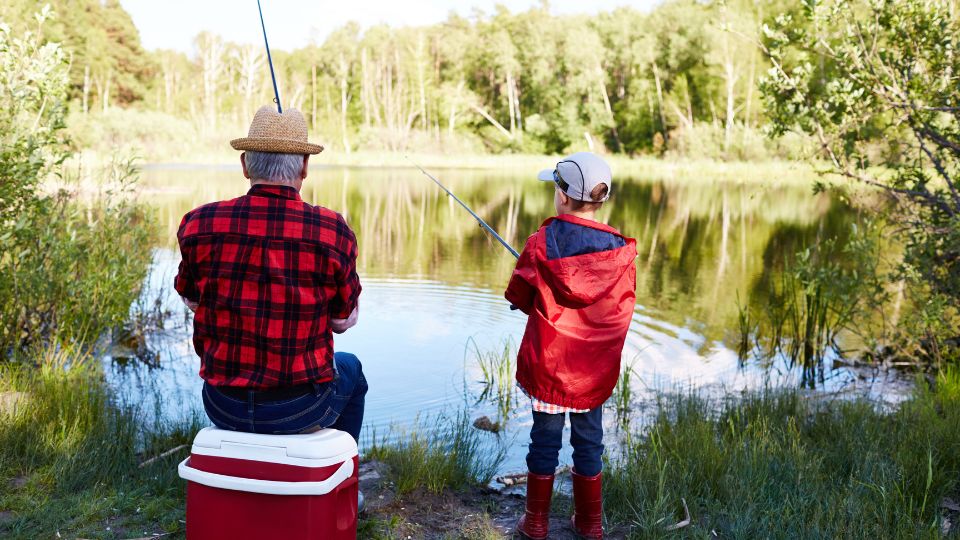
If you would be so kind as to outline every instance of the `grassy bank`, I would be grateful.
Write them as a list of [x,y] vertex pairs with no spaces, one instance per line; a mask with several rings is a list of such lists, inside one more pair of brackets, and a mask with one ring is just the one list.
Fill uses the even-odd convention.
[[36,358],[39,369],[0,364],[0,413],[0,497],[0,537],[7,538],[129,538],[181,531],[184,514],[184,486],[176,474],[175,462],[184,457],[184,450],[141,466],[152,457],[191,441],[199,422],[177,425],[147,420],[143,412],[116,405],[102,377],[99,363],[84,357],[62,353],[47,353]]
[[[619,447],[609,448],[605,479],[605,507],[607,526],[611,538],[959,538],[958,513],[950,508],[960,492],[960,372],[942,374],[931,387],[924,380],[911,398],[895,411],[886,411],[865,400],[827,401],[793,389],[760,392],[718,403],[692,395],[662,395],[651,424],[625,438]],[[374,455],[388,464],[387,483],[397,500],[370,512],[361,529],[369,538],[392,538],[410,534],[425,538],[502,538],[522,510],[522,503],[510,497],[486,497],[468,484],[454,481],[443,454],[451,439],[441,437],[435,447],[419,443],[416,437],[376,449]],[[553,538],[573,537],[563,527],[572,502],[559,492],[554,505]],[[430,519],[430,515],[454,510],[471,519],[471,527],[449,532],[450,515]],[[668,529],[686,518],[684,503],[689,508],[689,524],[674,530]],[[432,479],[445,478],[449,483],[431,481],[431,471],[442,471]]]
[[[734,538],[941,538],[944,532],[941,503],[960,492],[960,373],[941,374],[932,390],[923,383],[912,398],[894,412],[883,412],[865,401],[820,402],[793,390],[753,395],[720,408],[692,395],[665,399],[648,434],[625,443],[622,456],[609,465],[605,488],[606,511],[609,521],[627,526],[635,538],[666,538],[665,525],[683,520],[682,500],[687,502],[693,519],[684,536]],[[956,525],[946,534],[954,538],[960,536]]]
[[447,489],[461,490],[488,484],[497,472],[505,457],[506,449],[495,436],[474,429],[469,414],[464,411],[453,417],[441,417],[436,422],[418,425],[413,429],[379,438],[374,433],[365,453],[365,459],[381,461],[390,467],[398,494],[402,495],[418,489],[425,489],[435,494]]
[[[942,538],[945,517],[956,523],[958,517],[940,506],[950,498],[957,500],[960,484],[960,373],[941,374],[932,388],[924,384],[897,411],[885,412],[864,401],[821,401],[792,390],[753,394],[720,406],[695,396],[663,396],[653,424],[626,438],[620,448],[610,448],[605,483],[606,518],[611,532],[631,538],[696,537],[751,538]],[[183,532],[184,483],[176,476],[175,464],[187,449],[140,467],[144,461],[190,441],[200,421],[176,425],[148,420],[144,413],[116,405],[97,365],[72,355],[48,353],[37,358],[40,368],[4,366],[0,375],[0,512],[0,537],[130,538],[169,533],[176,538]],[[391,537],[391,533],[418,531],[428,538],[445,537],[421,522],[433,515],[437,528],[468,517],[477,537],[496,537],[520,509],[516,500],[482,491],[499,460],[482,438],[493,435],[473,430],[464,416],[375,440],[365,458],[383,463],[393,503],[368,514],[361,524],[361,537]],[[678,531],[667,531],[666,526],[684,519],[683,500],[689,507],[692,524]],[[558,495],[558,512],[570,504]],[[960,537],[955,525],[946,536]]]

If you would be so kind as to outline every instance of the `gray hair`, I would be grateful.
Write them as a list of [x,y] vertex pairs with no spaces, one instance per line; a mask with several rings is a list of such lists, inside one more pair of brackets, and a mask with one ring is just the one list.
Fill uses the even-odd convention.
[[301,173],[303,165],[304,155],[297,154],[272,153],[252,151],[245,151],[245,160],[247,171],[251,179],[258,180],[291,183],[301,179]]

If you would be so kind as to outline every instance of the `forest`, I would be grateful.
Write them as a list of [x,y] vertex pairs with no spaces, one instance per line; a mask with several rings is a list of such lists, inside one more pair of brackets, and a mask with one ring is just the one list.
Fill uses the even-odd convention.
[[[303,110],[315,132],[342,153],[360,150],[477,153],[559,153],[575,148],[632,155],[694,154],[724,159],[758,159],[798,155],[798,145],[765,140],[761,128],[766,121],[758,84],[771,67],[758,46],[765,21],[792,8],[783,0],[708,2],[677,0],[660,4],[649,13],[628,6],[593,16],[552,16],[548,2],[518,14],[499,6],[492,14],[477,11],[467,18],[453,15],[439,25],[397,28],[384,25],[364,29],[349,21],[319,43],[291,51],[274,51],[280,90],[286,106]],[[193,53],[143,50],[134,23],[117,0],[55,0],[50,4],[55,16],[41,31],[70,51],[70,92],[73,123],[94,129],[76,129],[80,146],[95,146],[98,140],[120,138],[116,132],[149,124],[148,139],[175,138],[186,130],[201,139],[220,128],[243,126],[257,107],[272,100],[272,90],[263,46],[233,44],[210,32],[195,36]],[[0,7],[0,18],[29,29],[36,2],[13,0]],[[288,16],[277,3],[267,14],[279,22]]]

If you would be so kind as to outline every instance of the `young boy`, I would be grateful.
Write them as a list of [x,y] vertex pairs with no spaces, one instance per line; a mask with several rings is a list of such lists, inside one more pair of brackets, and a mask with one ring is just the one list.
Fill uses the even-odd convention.
[[533,540],[547,539],[551,496],[566,413],[570,415],[574,467],[572,473],[575,512],[572,521],[575,532],[584,538],[602,538],[601,456],[603,451],[602,404],[610,396],[618,378],[623,345],[634,310],[636,282],[636,241],[595,220],[595,213],[609,197],[612,186],[610,167],[595,154],[580,152],[561,160],[554,169],[540,172],[538,179],[556,183],[554,201],[558,216],[546,220],[537,232],[528,238],[504,297],[529,316],[518,356],[517,383],[532,400],[533,424],[527,458],[528,472],[526,511],[517,526],[517,532]]

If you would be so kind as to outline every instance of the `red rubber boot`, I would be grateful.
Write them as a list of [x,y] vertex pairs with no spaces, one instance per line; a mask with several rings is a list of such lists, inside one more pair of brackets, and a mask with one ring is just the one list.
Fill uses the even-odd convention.
[[574,530],[581,538],[594,539],[603,539],[602,486],[602,473],[590,477],[581,475],[572,470],[575,515],[571,519]]
[[527,481],[526,507],[524,515],[520,518],[515,531],[522,536],[534,540],[543,540],[548,537],[550,504],[553,490],[554,475],[540,475],[528,472]]

